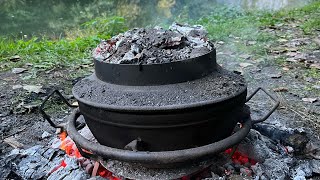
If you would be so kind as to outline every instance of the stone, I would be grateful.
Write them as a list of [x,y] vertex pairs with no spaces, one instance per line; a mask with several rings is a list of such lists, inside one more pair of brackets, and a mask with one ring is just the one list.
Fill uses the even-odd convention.
[[21,57],[19,55],[15,55],[9,58],[9,60],[13,62],[16,62],[21,60]]
[[44,93],[45,92],[42,88],[42,86],[34,85],[24,85],[23,88],[24,89],[28,91],[29,92],[33,92],[38,94],[39,93]]
[[251,63],[244,63],[246,62],[238,64],[240,65],[240,67],[246,68],[246,67],[254,65]]
[[20,85],[13,85],[12,88],[13,90],[22,88],[24,86]]
[[310,164],[312,171],[313,172],[319,174],[320,174],[320,160],[316,159],[312,159],[314,160],[311,160]]
[[51,136],[51,134],[46,131],[44,131],[41,136],[42,140],[43,139],[47,138]]
[[24,68],[13,68],[12,71],[12,73],[19,74],[24,72],[28,70]]

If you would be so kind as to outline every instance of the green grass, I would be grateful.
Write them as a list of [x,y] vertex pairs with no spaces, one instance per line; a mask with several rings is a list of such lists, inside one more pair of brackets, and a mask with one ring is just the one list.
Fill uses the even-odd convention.
[[[26,63],[32,63],[34,68],[44,69],[48,69],[59,66],[71,66],[75,64],[91,62],[90,58],[92,49],[103,39],[107,39],[114,35],[127,30],[124,19],[120,17],[111,17],[109,18],[98,18],[84,24],[80,28],[67,30],[66,33],[67,37],[56,40],[48,39],[44,37],[40,39],[36,37],[29,39],[15,39],[3,37],[0,37],[0,61],[2,65],[6,64],[6,67],[2,68],[4,70],[14,67],[19,67]],[[15,55],[19,55],[22,59],[17,62],[10,62],[9,58]]]
[[[100,17],[86,23],[77,28],[67,30],[64,38],[54,40],[46,38],[19,39],[15,39],[4,37],[0,37],[0,66],[2,70],[7,70],[13,67],[18,67],[31,62],[35,68],[42,69],[48,69],[59,66],[71,66],[81,63],[87,63],[91,62],[90,54],[92,49],[98,44],[101,39],[106,39],[112,36],[128,29],[124,18],[118,17]],[[299,28],[306,34],[311,34],[320,29],[320,1],[316,1],[301,8],[283,11],[273,12],[248,12],[240,11],[228,8],[217,10],[213,13],[196,21],[185,20],[185,22],[196,24],[202,24],[208,31],[210,39],[214,41],[226,41],[231,42],[232,46],[242,53],[249,53],[254,54],[260,57],[265,56],[267,53],[265,46],[276,42],[276,35],[266,32],[260,31],[265,27],[270,26],[274,26],[280,23],[297,23]],[[8,59],[14,55],[19,55],[22,59],[18,62],[12,62]],[[246,41],[255,41],[256,43],[252,45],[245,45]],[[237,42],[234,37],[241,38]]]
[[293,22],[298,23],[299,27],[303,30],[305,34],[313,34],[313,31],[318,30],[320,30],[320,1],[318,0],[317,0],[301,8],[293,9],[294,10],[281,11],[274,13],[268,13],[266,14],[260,19],[261,25],[269,26],[273,26],[278,23],[289,23]]
[[[302,25],[302,28],[306,34],[310,34],[315,30],[320,30],[320,19],[310,19],[312,20],[310,20],[306,22]],[[320,18],[320,13],[318,17],[319,18]]]
[[[226,41],[230,44],[239,52],[253,54],[259,57],[265,56],[268,52],[266,48],[267,45],[271,45],[276,43],[275,40],[279,38],[276,34],[260,31],[262,29],[280,24],[296,23],[301,30],[306,34],[313,34],[316,30],[320,30],[320,1],[315,1],[301,8],[286,10],[282,10],[275,12],[263,12],[259,11],[251,12],[243,12],[227,8],[222,11],[218,10],[212,14],[202,18],[194,23],[203,25],[208,31],[210,38],[215,41]],[[249,41],[256,41],[254,45],[247,45],[244,43]],[[234,41],[234,37],[240,38],[240,41]]]
[[318,69],[312,68],[310,69],[309,69],[305,72],[304,76],[306,77],[310,77],[316,79],[320,79],[320,71]]
[[[197,23],[203,25],[208,31],[209,37],[214,41],[224,41],[228,42],[229,46],[232,45],[231,49],[242,53],[253,54],[257,56],[264,56],[268,51],[264,48],[266,44],[274,41],[275,37],[265,32],[260,31],[261,23],[259,19],[264,16],[265,13],[259,12],[254,13],[248,12],[239,12],[228,16],[225,14],[215,15],[211,15],[200,19]],[[249,41],[254,41],[256,44],[248,45],[245,43]],[[224,11],[227,13],[229,11]]]
[[10,57],[14,55],[18,55],[21,57],[21,61],[14,63],[9,64],[13,66],[18,66],[23,64],[27,62],[33,64],[37,68],[42,68],[46,69],[54,66],[61,65],[70,65],[70,63],[75,62],[85,61],[87,57],[89,51],[88,47],[92,47],[99,42],[98,38],[92,37],[88,37],[86,38],[77,38],[73,40],[62,39],[60,40],[55,40],[41,39],[33,38],[29,40],[22,40],[24,39],[17,40],[1,38],[0,43],[0,47],[1,61],[7,62]]

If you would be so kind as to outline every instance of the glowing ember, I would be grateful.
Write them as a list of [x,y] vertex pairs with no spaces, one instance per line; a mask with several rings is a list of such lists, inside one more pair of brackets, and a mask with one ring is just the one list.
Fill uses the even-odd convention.
[[190,179],[188,176],[184,176],[180,179],[183,180],[190,180]]
[[[94,162],[93,160],[87,159],[83,157],[72,139],[68,135],[66,131],[59,134],[59,138],[55,143],[54,141],[53,147],[58,148],[64,151],[70,157],[78,159],[79,166],[84,168],[85,171],[92,176],[100,176],[107,179],[114,180],[121,180],[121,178],[115,177],[111,172],[106,169],[98,162]],[[238,151],[234,149],[230,148],[225,151],[225,153],[231,155],[232,163],[245,166],[241,168],[239,173],[245,176],[252,176],[252,171],[248,167],[257,163],[254,159],[249,158],[247,155],[243,154]],[[202,171],[199,173],[182,177],[180,180],[200,179]],[[58,166],[53,169],[51,173],[58,170],[60,168],[65,168],[68,164],[63,160]],[[226,175],[230,175],[234,173],[232,170],[228,170],[226,169],[224,173]],[[92,153],[88,151],[84,149],[81,150],[90,153]],[[203,176],[206,177],[206,175]]]
[[114,177],[112,173],[104,168],[104,167],[100,165],[98,169],[97,174],[98,175],[102,177],[106,178],[110,180],[121,180],[120,178]]
[[235,150],[235,151],[231,148],[230,148],[226,150],[225,153],[231,155],[232,153],[232,159],[233,163],[238,164],[245,165],[249,163],[251,164],[249,165],[255,165],[257,162],[253,159],[249,158],[248,156],[241,153]]
[[67,166],[66,162],[63,160],[59,165],[52,169],[52,171],[48,174],[51,174],[60,168],[63,167],[63,168]]
[[[59,140],[58,140],[60,144],[58,148],[64,151],[68,156],[73,157],[79,160],[80,167],[81,166],[85,166],[84,168],[86,169],[86,167],[89,164],[84,164],[84,163],[87,159],[81,156],[80,152],[74,142],[68,135],[66,131],[64,131],[59,134]],[[120,178],[113,176],[112,172],[109,171],[102,166],[101,167],[100,163],[93,163],[97,167],[94,167],[92,171],[92,177],[93,176],[99,176],[112,180],[121,180]],[[59,168],[63,168],[67,166],[66,162],[62,160],[61,164],[54,168],[50,173],[50,174],[59,169]],[[84,152],[91,153],[88,151],[83,149]],[[54,144],[57,144],[57,142],[54,142]],[[91,172],[87,172],[87,173],[91,173]],[[57,146],[52,146],[55,147]]]

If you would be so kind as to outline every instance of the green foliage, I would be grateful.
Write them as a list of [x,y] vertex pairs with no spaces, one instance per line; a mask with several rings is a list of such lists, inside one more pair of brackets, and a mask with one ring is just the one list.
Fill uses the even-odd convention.
[[96,33],[99,38],[106,39],[110,38],[110,37],[115,35],[120,32],[122,32],[128,29],[127,25],[124,23],[126,22],[124,18],[122,17],[114,16],[112,17],[99,17],[87,22],[83,24],[84,29],[90,34],[94,34]]
[[245,23],[250,19],[244,18],[243,12],[235,10],[233,10],[229,8],[219,8],[221,9],[216,9],[211,15],[204,17],[200,18],[199,20],[194,23],[199,24],[200,24],[206,27],[210,36],[210,39],[217,41],[218,40],[225,40],[230,35],[233,33],[239,32],[249,24]]
[[320,79],[320,71],[318,69],[314,68],[311,68],[307,70],[304,75],[306,77],[311,77],[316,79]]
[[[320,19],[311,19],[303,23],[302,28],[306,35],[307,34],[312,34],[314,30],[320,30]],[[318,17],[319,18],[320,18],[320,13]]]
[[53,0],[47,1],[33,0],[35,1],[27,0],[0,0],[0,19],[1,23],[0,30],[0,35],[4,35],[11,34],[15,36],[20,35],[29,35],[27,36],[46,34],[52,36],[57,36],[66,28],[71,28],[77,26],[82,23],[92,19],[95,17],[107,14],[111,16],[112,11],[115,7],[115,1],[111,0],[67,0],[69,1],[61,0]]
[[[75,63],[90,62],[90,51],[103,39],[107,39],[115,35],[128,29],[127,23],[123,17],[113,16],[107,17],[104,15],[82,24],[80,27],[69,29],[65,31],[66,37],[58,39],[43,38],[19,39],[4,37],[0,37],[0,61],[2,65],[6,64],[10,67],[16,67],[28,62],[34,64],[34,67],[47,69],[58,65],[67,66],[74,65]],[[266,26],[274,26],[280,23],[295,22],[302,22],[300,28],[306,33],[311,33],[320,28],[320,2],[316,1],[302,8],[284,11],[270,12],[246,12],[231,8],[222,7],[216,8],[208,15],[197,20],[191,20],[192,13],[186,8],[182,15],[177,20],[193,24],[202,24],[208,30],[210,38],[215,41],[227,41],[234,36],[242,39],[239,42],[233,41],[233,46],[245,53],[251,53],[260,55],[264,55],[266,51],[264,47],[266,44],[274,41],[275,36],[265,32],[260,31],[260,28]],[[19,55],[22,60],[18,62],[10,62],[9,58],[14,55]],[[112,1],[105,1],[103,6],[117,5]],[[256,41],[255,44],[248,46],[242,42]],[[64,2],[61,1],[60,5],[56,7],[56,11],[60,11],[61,7]],[[77,5],[70,11],[74,12],[78,11]],[[122,7],[126,13],[128,7]],[[30,20],[30,18],[25,17],[26,22]],[[93,6],[88,9],[95,9],[96,6]],[[76,20],[78,23],[81,18]]]
[[315,1],[301,8],[283,11],[280,11],[272,13],[266,13],[261,16],[260,16],[259,20],[261,24],[261,25],[268,26],[273,26],[278,23],[299,22],[303,25],[300,26],[303,31],[307,34],[311,34],[314,30],[319,30],[320,28],[320,1]]
[[[259,30],[263,27],[268,26],[275,26],[281,23],[287,23],[295,22],[301,24],[300,28],[306,33],[311,33],[320,28],[320,1],[315,1],[301,8],[288,10],[284,10],[273,12],[265,12],[261,11],[249,12],[245,12],[233,9],[227,8],[221,10],[217,9],[209,15],[202,18],[192,23],[197,24],[202,24],[208,31],[210,38],[215,41],[226,41],[239,51],[242,53],[249,53],[262,56],[266,55],[267,52],[266,45],[274,43],[276,38],[276,35]],[[255,41],[254,45],[247,46],[247,45],[240,42]],[[241,39],[239,43],[234,40],[230,41],[230,37],[237,37]]]
[[[57,40],[48,39],[44,37],[41,39],[34,37],[28,40],[26,39],[15,39],[3,37],[0,37],[0,62],[2,63],[6,62],[8,64],[9,68],[14,66],[16,67],[28,62],[33,64],[37,68],[48,69],[57,66],[70,66],[76,63],[90,62],[91,51],[103,38],[109,38],[114,35],[127,30],[124,19],[120,17],[110,17],[110,18],[94,20],[84,25],[81,36],[70,38],[64,38]],[[9,58],[15,55],[19,55],[22,60],[17,63],[13,63],[9,62]]]

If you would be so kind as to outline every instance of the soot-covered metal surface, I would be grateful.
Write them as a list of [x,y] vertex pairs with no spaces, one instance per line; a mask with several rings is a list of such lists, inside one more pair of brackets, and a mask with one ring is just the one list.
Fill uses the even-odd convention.
[[99,80],[93,75],[78,82],[73,89],[73,93],[79,101],[93,102],[103,104],[117,106],[151,106],[155,107],[164,106],[189,104],[207,101],[214,101],[236,95],[246,90],[246,84],[242,76],[222,69],[217,67],[217,71],[203,78],[181,83],[172,84],[157,86],[125,86],[106,83]]

